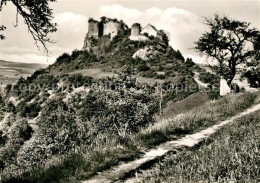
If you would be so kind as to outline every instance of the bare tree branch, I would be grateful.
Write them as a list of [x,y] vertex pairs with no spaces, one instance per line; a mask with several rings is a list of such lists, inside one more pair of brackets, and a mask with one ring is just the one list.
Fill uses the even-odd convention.
[[16,23],[15,28],[18,24],[18,14],[22,16],[24,20],[24,22],[27,26],[28,27],[28,31],[32,36],[35,41],[36,46],[40,49],[39,42],[43,47],[47,54],[48,50],[46,46],[46,43],[53,43],[53,42],[49,36],[49,34],[54,32],[57,31],[57,24],[51,22],[53,18],[52,8],[51,10],[49,7],[49,2],[54,2],[57,0],[1,0],[0,9],[1,12],[3,5],[5,5],[8,1],[12,2],[15,7],[17,8]]

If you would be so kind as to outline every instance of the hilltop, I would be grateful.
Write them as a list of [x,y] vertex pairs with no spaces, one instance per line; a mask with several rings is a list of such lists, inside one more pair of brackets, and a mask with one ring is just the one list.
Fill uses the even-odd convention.
[[181,80],[185,77],[191,80],[193,73],[189,67],[180,51],[172,49],[172,48],[168,43],[168,38],[166,34],[163,30],[158,30],[153,26],[149,24],[143,28],[137,23],[130,28],[121,20],[113,19],[102,17],[100,22],[90,18],[88,32],[84,41],[83,49],[73,51],[71,55],[65,53],[59,57],[55,63],[45,70],[47,72],[56,75],[75,72],[87,75],[86,69],[100,69],[105,73],[119,73],[126,68],[130,68],[134,74],[140,77],[159,79],[165,79],[177,82]]

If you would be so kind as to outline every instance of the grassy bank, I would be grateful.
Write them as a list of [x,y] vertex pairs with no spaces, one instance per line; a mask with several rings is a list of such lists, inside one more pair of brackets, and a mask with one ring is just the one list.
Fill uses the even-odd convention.
[[259,176],[260,174],[259,166],[260,162],[259,146],[260,136],[260,111],[257,111],[256,113],[243,117],[235,121],[225,128],[215,134],[196,147],[189,149],[177,154],[170,154],[160,163],[155,165],[152,169],[144,171],[136,178],[135,182],[211,182],[260,182]]
[[145,129],[144,128],[135,140],[140,143],[139,146],[152,146],[157,145],[170,139],[175,139],[186,134],[190,134],[215,124],[236,114],[243,111],[251,106],[256,103],[257,93],[244,93],[246,94],[230,95],[222,98],[218,100],[208,102],[203,105],[189,111],[183,114],[180,114],[174,117],[166,119],[161,120],[157,122],[153,125]]

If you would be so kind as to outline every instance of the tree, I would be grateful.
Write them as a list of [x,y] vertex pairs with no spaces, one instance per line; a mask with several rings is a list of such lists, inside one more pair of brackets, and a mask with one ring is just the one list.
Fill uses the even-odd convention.
[[[7,28],[5,26],[1,25],[0,26],[0,31],[3,31]],[[0,40],[6,39],[5,38],[5,36],[1,34],[0,35]]]
[[231,19],[225,16],[220,16],[216,14],[213,18],[205,18],[205,24],[209,26],[210,30],[202,35],[197,42],[195,42],[196,45],[195,50],[199,52],[201,55],[205,55],[214,59],[218,62],[218,73],[225,77],[230,85],[237,72],[238,65],[245,64],[251,62],[252,58],[256,55],[257,51],[253,45],[256,44],[257,40],[259,36],[259,31],[254,28],[250,28],[250,23],[244,22],[239,21]]
[[[57,0],[1,0],[0,5],[0,12],[2,9],[4,4],[5,6],[8,1],[11,1],[13,4],[17,9],[16,21],[16,25],[14,26],[18,26],[18,14],[22,16],[26,25],[27,25],[29,31],[35,41],[36,44],[38,48],[39,48],[38,42],[39,43],[43,45],[45,51],[48,52],[48,50],[46,46],[47,41],[48,42],[52,43],[53,42],[48,35],[53,32],[57,31],[57,27],[56,29],[57,24],[50,21],[54,18],[53,17],[52,9],[49,8],[49,2],[54,2]],[[2,31],[6,29],[5,25],[0,25],[0,31]],[[4,34],[0,34],[0,40],[5,38]]]
[[256,53],[254,58],[251,62],[247,63],[247,68],[244,69],[242,77],[243,77],[247,78],[249,82],[251,87],[259,88],[260,86],[260,36],[258,36],[258,42],[257,40],[254,46],[255,51],[256,49]]
[[192,58],[187,58],[185,62],[185,65],[188,67],[192,67],[196,65],[193,61]]

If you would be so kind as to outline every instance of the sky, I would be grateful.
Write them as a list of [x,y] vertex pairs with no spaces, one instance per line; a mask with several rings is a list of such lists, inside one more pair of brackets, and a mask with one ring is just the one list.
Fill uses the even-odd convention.
[[194,42],[208,29],[203,23],[205,17],[213,17],[216,12],[234,19],[250,22],[252,26],[260,30],[260,0],[205,0],[201,1],[195,0],[173,0],[169,1],[131,0],[122,0],[118,1],[104,0],[57,0],[57,2],[49,4],[54,14],[54,22],[58,23],[58,31],[50,35],[51,39],[56,43],[47,44],[49,52],[48,57],[42,48],[39,50],[36,46],[34,41],[28,31],[28,29],[24,23],[23,19],[19,15],[19,20],[18,27],[14,27],[16,20],[16,10],[12,3],[8,3],[4,6],[0,15],[0,25],[4,25],[8,28],[3,32],[7,39],[0,41],[0,60],[4,60],[17,62],[38,63],[50,64],[54,63],[57,57],[65,52],[70,53],[75,49],[82,49],[85,36],[88,29],[88,19],[91,17],[98,19],[103,16],[113,18],[122,19],[130,28],[133,23],[139,22],[143,27],[149,23],[170,33],[170,45],[176,50],[180,50],[185,58],[189,57],[198,63],[206,63],[210,61],[202,57],[191,48],[195,47]]

